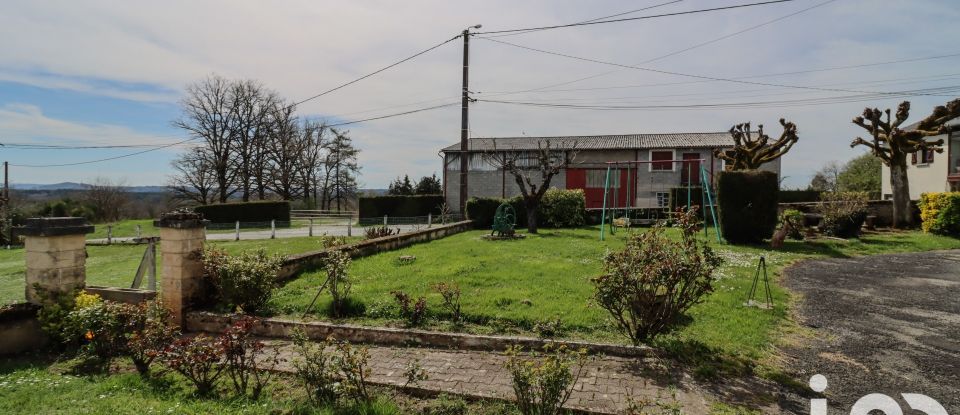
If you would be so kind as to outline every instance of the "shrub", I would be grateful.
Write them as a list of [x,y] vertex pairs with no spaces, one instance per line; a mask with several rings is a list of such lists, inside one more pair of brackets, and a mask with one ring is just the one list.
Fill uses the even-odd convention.
[[290,205],[289,201],[254,201],[252,202],[242,202],[215,204],[198,206],[194,207],[194,211],[203,215],[204,218],[214,223],[232,223],[237,221],[244,222],[268,222],[272,220],[283,222],[290,222]]
[[204,255],[204,267],[205,277],[212,282],[218,293],[223,305],[231,310],[238,309],[247,314],[253,314],[261,310],[269,300],[276,286],[276,275],[282,265],[283,259],[280,255],[268,255],[262,249],[254,252],[246,252],[236,256],[227,255],[216,248],[209,248]]
[[367,227],[365,230],[365,239],[372,239],[384,237],[389,236],[400,233],[399,228],[389,228],[386,226],[375,226],[373,227]]
[[385,196],[361,197],[358,200],[359,218],[373,218],[387,216],[405,217],[418,216],[426,216],[429,214],[441,214],[440,207],[444,203],[444,199],[442,195],[389,195]]
[[[73,346],[78,344],[80,338],[74,335],[79,330],[73,329],[68,318],[70,313],[76,306],[76,297],[77,293],[73,292],[66,293],[52,292],[45,289],[38,284],[34,284],[33,288],[43,304],[37,315],[41,330],[58,346]],[[99,296],[94,297],[99,301]]]
[[271,377],[274,369],[279,362],[279,352],[274,348],[271,356],[264,353],[265,344],[261,341],[251,338],[251,330],[257,319],[245,316],[235,322],[225,330],[219,340],[223,352],[226,365],[226,371],[238,395],[245,395],[249,385],[251,389],[251,395],[252,399],[258,399]]
[[351,263],[351,259],[350,255],[342,250],[333,250],[328,253],[325,265],[328,287],[332,297],[331,310],[333,317],[341,317],[347,315],[348,297],[352,287],[352,283],[348,276],[348,270]]
[[224,349],[220,341],[204,334],[200,334],[196,336],[179,338],[166,348],[163,354],[163,361],[171,369],[184,376],[195,386],[197,394],[203,396],[213,391],[216,381],[224,372],[225,367],[222,363],[224,358]]
[[[688,189],[687,187],[670,188],[670,194],[669,205],[670,211],[676,211],[682,208],[686,208],[688,203],[688,192],[689,190],[690,207],[696,206],[703,207],[703,187],[692,187]],[[705,213],[703,209],[697,211],[702,215]]]
[[423,297],[419,297],[415,302],[410,295],[402,291],[392,291],[391,293],[400,307],[400,313],[403,318],[407,320],[408,324],[412,326],[416,326],[422,323],[426,315],[427,308],[426,299]]
[[593,300],[613,317],[619,330],[628,336],[635,346],[668,330],[683,313],[713,289],[713,272],[722,261],[705,243],[698,240],[696,212],[689,211],[676,214],[676,225],[681,231],[681,241],[673,241],[664,234],[665,226],[662,222],[646,233],[635,233],[630,235],[623,250],[610,253],[604,258],[603,274],[591,280],[594,286]]
[[790,203],[815,202],[819,200],[820,194],[822,192],[815,190],[780,190],[779,195],[779,203]]
[[467,202],[466,209],[467,218],[473,221],[474,227],[478,229],[491,229],[497,208],[503,203],[503,199],[491,198],[471,198]]
[[552,338],[563,334],[564,328],[562,319],[558,318],[542,320],[534,321],[533,330],[539,338]]
[[763,171],[723,171],[718,176],[717,191],[719,220],[723,236],[730,243],[758,243],[772,236],[777,223],[778,189],[778,179],[775,173]]
[[330,340],[320,344],[310,342],[303,330],[298,328],[293,333],[292,340],[299,359],[293,360],[293,364],[295,376],[305,388],[310,399],[316,403],[329,404],[336,400],[337,393],[336,389],[337,377],[332,365],[332,355],[327,351],[333,346]]
[[803,232],[804,226],[804,214],[798,210],[792,209],[786,209],[781,215],[781,226],[789,226],[789,232],[787,236],[795,240],[803,240],[804,238]]
[[919,205],[921,213],[922,225],[923,232],[938,234],[955,236],[960,235],[960,192],[943,192],[939,193],[922,193]]
[[821,202],[818,206],[818,211],[823,217],[819,227],[824,234],[841,238],[854,238],[859,237],[861,228],[868,213],[867,206],[868,192],[826,192],[821,194]]
[[99,301],[91,303],[85,307],[75,309],[68,314],[69,325],[66,329],[69,337],[81,339],[82,344],[81,353],[106,361],[124,354],[128,351],[127,346],[127,324],[138,317],[138,308],[132,305],[120,303]]
[[574,352],[561,345],[554,350],[547,344],[542,355],[535,352],[525,356],[519,347],[511,347],[507,352],[508,359],[505,365],[511,375],[517,406],[523,415],[551,415],[561,413],[563,405],[569,398],[586,362],[586,351],[582,349]]
[[138,372],[142,375],[146,375],[149,371],[150,366],[163,351],[179,334],[177,328],[170,323],[170,312],[162,306],[160,301],[150,301],[138,305],[135,315],[127,321],[126,335],[128,353]]
[[333,357],[332,362],[333,366],[338,373],[340,378],[342,391],[344,395],[358,404],[362,404],[372,401],[367,386],[367,380],[371,373],[368,363],[370,357],[368,348],[363,346],[354,346],[347,342],[339,342],[335,345],[337,354]]
[[454,283],[445,283],[441,282],[434,285],[434,289],[441,295],[443,302],[443,306],[451,315],[454,322],[461,322],[461,304],[460,300],[461,292],[459,286]]
[[561,228],[570,227],[578,227],[585,225],[585,216],[586,212],[585,203],[585,192],[581,189],[574,189],[566,190],[554,188],[550,188],[544,194],[540,205],[538,217],[540,224],[545,227]]

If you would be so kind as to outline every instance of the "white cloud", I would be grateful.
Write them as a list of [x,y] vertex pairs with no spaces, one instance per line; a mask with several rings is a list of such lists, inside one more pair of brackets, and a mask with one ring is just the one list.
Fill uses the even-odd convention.
[[[468,26],[481,22],[489,30],[573,22],[650,5],[657,2],[567,1],[402,2],[390,1],[261,1],[59,2],[37,0],[5,5],[0,20],[0,38],[9,39],[0,50],[0,79],[137,101],[175,101],[175,90],[210,73],[258,79],[295,101],[368,72],[452,36]],[[960,11],[952,1],[841,0],[754,31],[648,65],[665,70],[729,77],[926,56],[955,52]],[[480,103],[471,112],[472,135],[539,135],[726,130],[733,123],[749,120],[773,125],[783,115],[799,124],[802,140],[784,162],[785,173],[796,186],[827,159],[844,159],[858,152],[846,146],[859,131],[849,121],[866,103],[800,107],[679,111],[598,112],[532,108]],[[640,62],[805,8],[816,3],[797,2],[781,5],[644,21],[545,31],[500,39],[525,45],[622,63]],[[440,169],[436,151],[459,138],[459,109],[446,108],[419,114],[351,126],[366,171],[362,180],[371,186],[383,186],[397,174],[425,175]],[[344,114],[442,97],[455,101],[460,88],[460,41],[456,41],[406,64],[301,106],[306,114]],[[471,90],[479,92],[527,89],[605,72],[613,68],[525,51],[476,39],[471,44]],[[713,82],[671,86],[571,92],[517,94],[506,97],[515,100],[586,99],[578,102],[673,103],[762,101],[834,94]],[[771,78],[764,81],[812,85],[949,73],[958,61],[954,59]],[[683,81],[677,77],[627,70],[573,84],[569,88]],[[14,99],[0,97],[4,113],[11,112],[61,136],[83,132],[88,139],[109,130],[116,137],[133,132],[86,125],[74,130],[8,106]],[[721,2],[688,1],[654,10],[664,12],[740,3],[732,0]],[[915,117],[948,97],[915,98]],[[147,91],[103,87],[104,81],[154,87]],[[405,110],[416,106],[354,114],[359,118]],[[783,95],[767,96],[736,91],[760,89]],[[895,106],[898,100],[876,100],[869,105]],[[909,87],[957,83],[941,80]],[[165,165],[158,164],[156,177],[166,174]],[[652,97],[677,94],[704,94],[684,97]],[[903,88],[879,85],[874,90]]]
[[128,127],[108,124],[88,123],[78,123],[46,116],[38,106],[18,103],[0,104],[0,129],[3,133],[4,141],[15,143],[27,142],[41,144],[74,145],[123,145],[154,144],[175,142],[179,136],[159,136],[140,133]]

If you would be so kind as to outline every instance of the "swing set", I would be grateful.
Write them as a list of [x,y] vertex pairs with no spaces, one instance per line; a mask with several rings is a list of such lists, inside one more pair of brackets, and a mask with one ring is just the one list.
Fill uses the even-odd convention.
[[[723,242],[718,223],[710,177],[704,166],[705,159],[684,159],[679,160],[626,161],[614,161],[606,162],[606,169],[601,216],[600,241],[604,240],[606,225],[610,226],[609,233],[614,235],[618,226],[628,227],[635,224],[642,225],[650,225],[661,219],[661,215],[670,213],[671,197],[681,197],[685,193],[687,211],[696,204],[693,200],[695,194],[699,190],[704,217],[708,208],[716,234],[717,242]],[[673,185],[657,182],[665,178],[672,178],[671,173],[676,174],[675,163],[680,163],[680,183]],[[640,166],[647,166],[648,170],[646,174],[648,181],[644,190],[640,190]],[[625,195],[623,202],[619,201],[624,171],[626,180]],[[705,235],[709,237],[708,227],[704,226]],[[669,163],[670,169],[662,169]]]

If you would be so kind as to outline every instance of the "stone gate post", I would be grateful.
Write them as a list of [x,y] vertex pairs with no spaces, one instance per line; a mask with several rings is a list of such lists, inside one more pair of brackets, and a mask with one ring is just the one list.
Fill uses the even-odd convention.
[[164,305],[171,311],[174,324],[182,325],[184,310],[190,306],[191,301],[199,290],[203,271],[202,256],[205,238],[205,227],[208,221],[202,220],[202,215],[192,212],[173,212],[162,215],[154,224],[160,231],[160,246],[162,266],[161,289],[160,295]]
[[68,293],[85,287],[85,261],[86,257],[85,234],[94,232],[94,227],[83,218],[75,217],[59,217],[55,218],[31,218],[26,220],[24,226],[16,229],[17,234],[25,236],[26,287],[24,296],[28,302],[39,305],[44,302],[44,293],[38,291],[36,287],[51,294],[58,293]]

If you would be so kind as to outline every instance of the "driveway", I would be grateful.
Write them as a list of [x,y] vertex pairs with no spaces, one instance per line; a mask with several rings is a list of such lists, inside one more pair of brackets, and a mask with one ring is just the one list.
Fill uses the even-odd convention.
[[[785,282],[788,287],[801,295],[799,310],[800,323],[812,329],[814,336],[784,350],[788,363],[797,380],[805,384],[813,374],[823,374],[830,383],[825,393],[833,413],[850,413],[851,406],[861,397],[873,393],[882,393],[895,398],[908,415],[907,406],[900,393],[917,393],[926,395],[938,401],[952,414],[960,414],[960,251],[941,251],[925,253],[884,255],[852,259],[806,261],[786,269]],[[803,411],[808,411],[809,403],[803,401]]]

